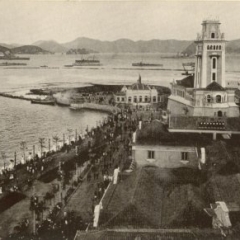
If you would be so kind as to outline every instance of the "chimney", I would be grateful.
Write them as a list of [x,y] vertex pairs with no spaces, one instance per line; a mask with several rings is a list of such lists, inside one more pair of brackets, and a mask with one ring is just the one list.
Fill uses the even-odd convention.
[[201,159],[200,160],[202,164],[205,164],[206,160],[206,155],[205,148],[201,148]]
[[138,83],[141,84],[141,75],[139,73],[139,76]]
[[139,130],[141,130],[142,126],[142,121],[139,121]]
[[133,143],[136,143],[136,132],[134,132],[133,135],[133,140],[132,138]]

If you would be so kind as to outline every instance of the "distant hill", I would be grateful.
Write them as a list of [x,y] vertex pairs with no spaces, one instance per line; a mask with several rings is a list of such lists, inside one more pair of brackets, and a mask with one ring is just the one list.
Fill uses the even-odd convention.
[[38,41],[32,44],[32,45],[37,46],[43,49],[44,50],[51,52],[58,53],[63,53],[68,51],[68,49],[63,46],[55,41],[51,40],[47,41]]
[[37,46],[30,45],[26,45],[24,46],[18,47],[11,49],[11,52],[14,54],[47,54],[51,52],[44,50],[41,48]]
[[4,53],[6,55],[11,55],[12,53],[11,49],[8,48],[4,46],[0,45],[0,53]]
[[97,51],[89,50],[91,49],[79,48],[81,49],[77,48],[79,49],[70,49],[65,53],[70,55],[77,54],[84,54],[97,53]]
[[161,40],[139,41],[134,41],[127,39],[121,39],[114,41],[103,41],[87,38],[82,37],[76,39],[73,41],[63,44],[66,48],[71,49],[83,49],[81,48],[91,49],[95,51],[104,53],[109,52],[116,52],[114,53],[121,52],[154,52],[169,53],[173,53],[182,52],[192,41],[176,40]]
[[6,47],[6,48],[10,49],[21,46],[22,45],[16,44],[12,44],[0,43],[0,46]]

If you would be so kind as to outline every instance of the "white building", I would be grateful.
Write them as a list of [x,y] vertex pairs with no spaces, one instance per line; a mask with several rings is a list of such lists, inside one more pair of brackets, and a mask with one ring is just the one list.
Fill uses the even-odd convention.
[[198,34],[196,42],[196,53],[195,74],[175,83],[172,83],[172,93],[169,98],[168,105],[168,109],[172,115],[200,116],[205,117],[239,117],[239,108],[235,102],[235,88],[226,88],[225,71],[225,43],[224,34],[220,32],[220,22],[216,20],[207,20],[202,22],[202,34]]
[[142,83],[141,79],[140,75],[138,81],[130,86],[125,86],[121,89],[122,90],[114,95],[114,99],[116,104],[126,104],[130,105],[134,108],[141,108],[145,109],[157,104],[163,102],[164,100],[165,95],[158,92],[158,90],[153,86],[147,85]]

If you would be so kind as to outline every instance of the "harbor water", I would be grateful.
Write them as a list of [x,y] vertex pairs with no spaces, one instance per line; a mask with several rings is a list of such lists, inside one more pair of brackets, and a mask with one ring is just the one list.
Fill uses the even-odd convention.
[[[68,87],[79,87],[87,85],[90,83],[115,84],[131,84],[137,80],[140,73],[143,83],[159,85],[170,87],[170,83],[174,80],[182,79],[182,63],[193,62],[194,58],[161,58],[162,54],[95,54],[95,58],[100,60],[102,66],[90,67],[64,67],[64,65],[70,65],[82,56],[57,54],[51,55],[31,55],[29,61],[24,61],[28,66],[6,67],[0,66],[0,81],[1,83],[0,92],[25,92],[30,89],[35,88]],[[17,153],[17,159],[21,157],[20,143],[25,140],[27,151],[31,151],[34,144],[37,148],[39,138],[46,138],[46,149],[48,149],[48,139],[52,139],[53,135],[58,135],[61,140],[64,134],[68,139],[68,129],[72,129],[74,135],[76,129],[79,133],[88,127],[90,129],[95,126],[107,116],[107,114],[98,112],[88,111],[72,111],[66,107],[37,105],[32,105],[30,102],[17,99],[12,99],[0,97],[0,166],[3,166],[3,160],[2,153],[5,153],[7,160],[13,159],[15,150]],[[236,82],[240,81],[240,56],[227,56],[226,61],[226,80]],[[140,68],[136,67],[132,67],[132,63],[141,61],[159,64],[163,64],[163,67]],[[43,68],[42,66],[48,66]]]

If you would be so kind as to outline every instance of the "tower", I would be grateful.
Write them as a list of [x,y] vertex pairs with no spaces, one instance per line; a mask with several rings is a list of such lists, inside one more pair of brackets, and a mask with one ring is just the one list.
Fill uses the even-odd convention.
[[225,88],[225,45],[226,41],[224,39],[224,34],[220,30],[220,22],[217,20],[206,20],[202,22],[202,33],[197,35],[197,40],[195,41],[196,45],[196,62],[195,69],[194,88],[206,88],[210,83],[215,82]]

